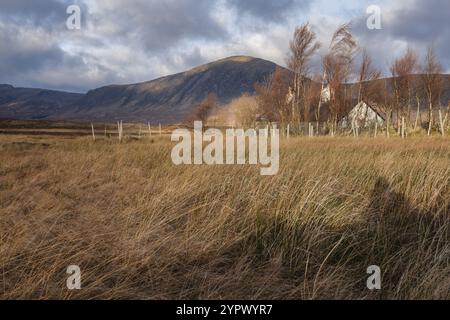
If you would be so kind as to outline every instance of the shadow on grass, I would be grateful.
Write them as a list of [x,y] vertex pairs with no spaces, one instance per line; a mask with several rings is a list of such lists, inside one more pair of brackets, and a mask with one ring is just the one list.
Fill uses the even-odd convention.
[[[273,258],[278,254],[282,255],[282,273],[286,279],[290,279],[293,285],[309,288],[302,296],[318,298],[386,299],[411,298],[417,299],[426,298],[448,298],[445,280],[445,274],[449,272],[450,254],[449,256],[450,225],[448,218],[450,206],[439,203],[433,203],[426,207],[418,207],[402,193],[395,191],[387,179],[380,177],[376,181],[368,199],[368,204],[357,222],[337,228],[323,223],[320,217],[304,222],[300,222],[294,227],[290,222],[276,217],[264,221],[257,239],[257,251],[263,262]],[[382,289],[378,291],[371,291],[366,288],[367,268],[372,265],[380,266],[382,271]],[[433,292],[432,288],[441,288]]]

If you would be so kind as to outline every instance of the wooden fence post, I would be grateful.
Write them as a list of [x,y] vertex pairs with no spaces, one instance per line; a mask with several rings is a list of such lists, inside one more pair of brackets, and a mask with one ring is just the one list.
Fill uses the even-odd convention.
[[401,131],[401,135],[404,140],[405,137],[405,120],[404,116],[402,116]]
[[94,142],[96,140],[95,136],[95,132],[93,123],[91,123],[91,127],[93,140]]
[[440,109],[439,110],[439,119],[440,123],[441,135],[443,136],[445,135],[444,122],[442,117],[442,113]]
[[119,122],[118,120],[118,128],[119,142],[121,142],[123,137],[123,122],[121,121]]

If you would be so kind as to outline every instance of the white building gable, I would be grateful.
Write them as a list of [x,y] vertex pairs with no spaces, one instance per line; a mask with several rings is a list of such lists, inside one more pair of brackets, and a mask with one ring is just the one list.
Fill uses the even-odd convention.
[[349,113],[347,117],[342,120],[342,127],[350,127],[353,122],[354,126],[358,128],[362,128],[372,126],[378,123],[381,127],[384,123],[384,118],[370,106],[362,101],[353,108]]
[[322,103],[326,103],[330,101],[331,97],[331,91],[329,85],[328,85],[322,90],[321,95],[321,101]]

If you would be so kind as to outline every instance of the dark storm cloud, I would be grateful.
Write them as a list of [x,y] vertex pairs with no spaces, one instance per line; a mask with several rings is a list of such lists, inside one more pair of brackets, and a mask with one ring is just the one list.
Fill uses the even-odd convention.
[[17,17],[38,19],[42,19],[50,15],[50,16],[60,12],[65,12],[65,7],[63,1],[51,0],[39,0],[35,1],[23,0],[2,0],[0,3],[0,14],[3,18],[6,17]]
[[238,13],[243,14],[249,14],[254,17],[259,18],[266,21],[275,22],[280,22],[285,17],[287,13],[292,12],[293,8],[297,9],[299,8],[306,9],[310,4],[312,0],[280,0],[276,1],[268,0],[228,0],[229,3],[237,9]]
[[430,0],[426,1],[417,1],[416,5],[408,7],[406,10],[398,10],[396,13],[396,19],[391,22],[392,36],[396,38],[402,38],[406,41],[421,45],[423,49],[428,46],[433,45],[436,49],[437,53],[445,67],[448,71],[450,67],[450,1],[438,0]]
[[25,25],[29,24],[30,25],[37,26],[49,29],[57,28],[60,29],[64,27],[64,24],[67,17],[66,12],[67,7],[72,4],[76,4],[83,8],[85,8],[82,2],[75,0],[36,0],[32,1],[26,0],[0,0],[0,21]]
[[48,0],[31,1],[21,0],[1,0],[0,5],[0,82],[21,85],[28,85],[45,86],[45,80],[36,82],[31,79],[33,76],[37,78],[48,70],[63,65],[75,65],[74,60],[80,62],[80,58],[68,56],[61,48],[57,39],[60,32],[65,29],[66,10],[67,6],[64,1]]
[[386,8],[381,7],[382,11],[382,30],[369,30],[366,25],[366,18],[357,20],[354,25],[355,27],[355,32],[363,42],[372,52],[376,60],[382,65],[392,61],[407,45],[418,51],[423,56],[427,48],[432,45],[436,50],[437,54],[446,70],[450,71],[450,2],[442,0],[416,0],[408,6],[397,7],[386,13]]
[[396,17],[390,21],[390,27],[394,36],[403,37],[410,40],[415,40],[427,42],[433,39],[442,38],[442,36],[447,37],[446,40],[450,40],[448,37],[450,30],[450,1],[444,0],[433,0],[421,1],[417,0],[414,4],[400,9],[395,10],[393,14]]
[[57,64],[61,62],[64,54],[58,46],[24,46],[16,40],[16,38],[10,32],[14,30],[14,28],[9,28],[7,32],[0,25],[0,43],[2,44],[0,47],[0,57],[1,61],[0,66],[0,82],[6,80],[11,76],[32,70],[38,70],[43,67],[50,64]]
[[93,17],[94,25],[101,28],[105,18],[113,22],[117,27],[115,35],[129,40],[138,41],[147,49],[153,51],[160,51],[169,49],[173,46],[183,41],[185,42],[190,40],[201,39],[219,41],[227,38],[227,32],[212,16],[216,9],[217,1],[207,0],[189,0],[167,1],[153,0],[149,1],[139,0],[133,0],[129,1],[113,1],[104,7],[100,6],[101,10],[100,14]]
[[0,83],[6,83],[18,86],[49,88],[72,91],[82,92],[86,90],[86,85],[90,82],[89,78],[75,80],[74,74],[86,75],[89,71],[82,58],[78,56],[71,55],[61,49],[58,44],[52,41],[51,37],[47,36],[41,32],[36,33],[31,29],[24,29],[18,26],[12,25],[4,25],[0,23]]
[[[85,91],[102,85],[143,81],[174,72],[178,72],[213,59],[233,54],[249,54],[279,61],[284,61],[284,51],[295,25],[309,21],[316,21],[323,30],[324,19],[328,19],[330,32],[336,27],[337,19],[351,19],[351,15],[344,12],[335,17],[340,6],[326,1],[298,0],[38,0],[0,0],[0,82],[79,91]],[[354,20],[355,33],[361,41],[371,52],[374,60],[383,67],[409,43],[416,48],[425,48],[433,42],[445,69],[450,70],[450,28],[447,15],[450,11],[450,2],[435,0],[410,0],[402,3],[385,3],[386,17],[383,21],[383,30],[375,31],[367,30],[364,3],[357,5],[359,19]],[[65,28],[67,6],[73,4],[80,5],[82,12],[82,31],[70,31]],[[324,39],[328,34],[328,26],[324,32]],[[354,6],[353,1],[348,1],[350,7]]]
[[[0,38],[1,42],[0,53],[0,81],[22,84],[30,82],[23,80],[29,72],[42,73],[51,72],[61,78],[61,83],[67,83],[69,78],[77,79],[68,74],[65,79],[61,73],[71,67],[88,78],[95,74],[95,79],[70,86],[87,90],[92,88],[87,85],[99,86],[115,82],[126,82],[126,70],[134,61],[126,61],[127,65],[120,66],[114,65],[105,57],[92,55],[90,48],[103,52],[112,46],[122,46],[134,52],[147,55],[149,59],[157,59],[166,65],[166,69],[182,69],[187,65],[204,62],[200,49],[190,46],[191,41],[224,41],[228,36],[227,32],[213,16],[216,12],[217,1],[207,0],[169,0],[165,1],[155,0],[115,0],[91,2],[87,1],[59,0],[1,0],[0,5]],[[66,8],[72,4],[80,5],[82,16],[82,30],[78,32],[67,31],[65,24],[67,17]],[[148,70],[148,78],[138,80],[146,80],[157,75],[154,70]],[[185,53],[175,49],[180,46],[186,46]],[[123,73],[114,77],[114,70]],[[77,47],[76,52],[72,52],[74,43]],[[47,84],[43,78],[43,85]],[[112,52],[109,56],[116,54]]]

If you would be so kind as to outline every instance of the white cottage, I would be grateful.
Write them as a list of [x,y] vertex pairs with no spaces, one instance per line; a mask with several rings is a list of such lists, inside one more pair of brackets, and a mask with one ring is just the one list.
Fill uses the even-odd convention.
[[352,123],[355,128],[365,128],[373,126],[377,123],[380,127],[384,124],[385,120],[384,116],[374,107],[370,105],[363,101],[359,102],[349,113],[347,117],[343,118],[341,125],[344,127],[352,127]]

